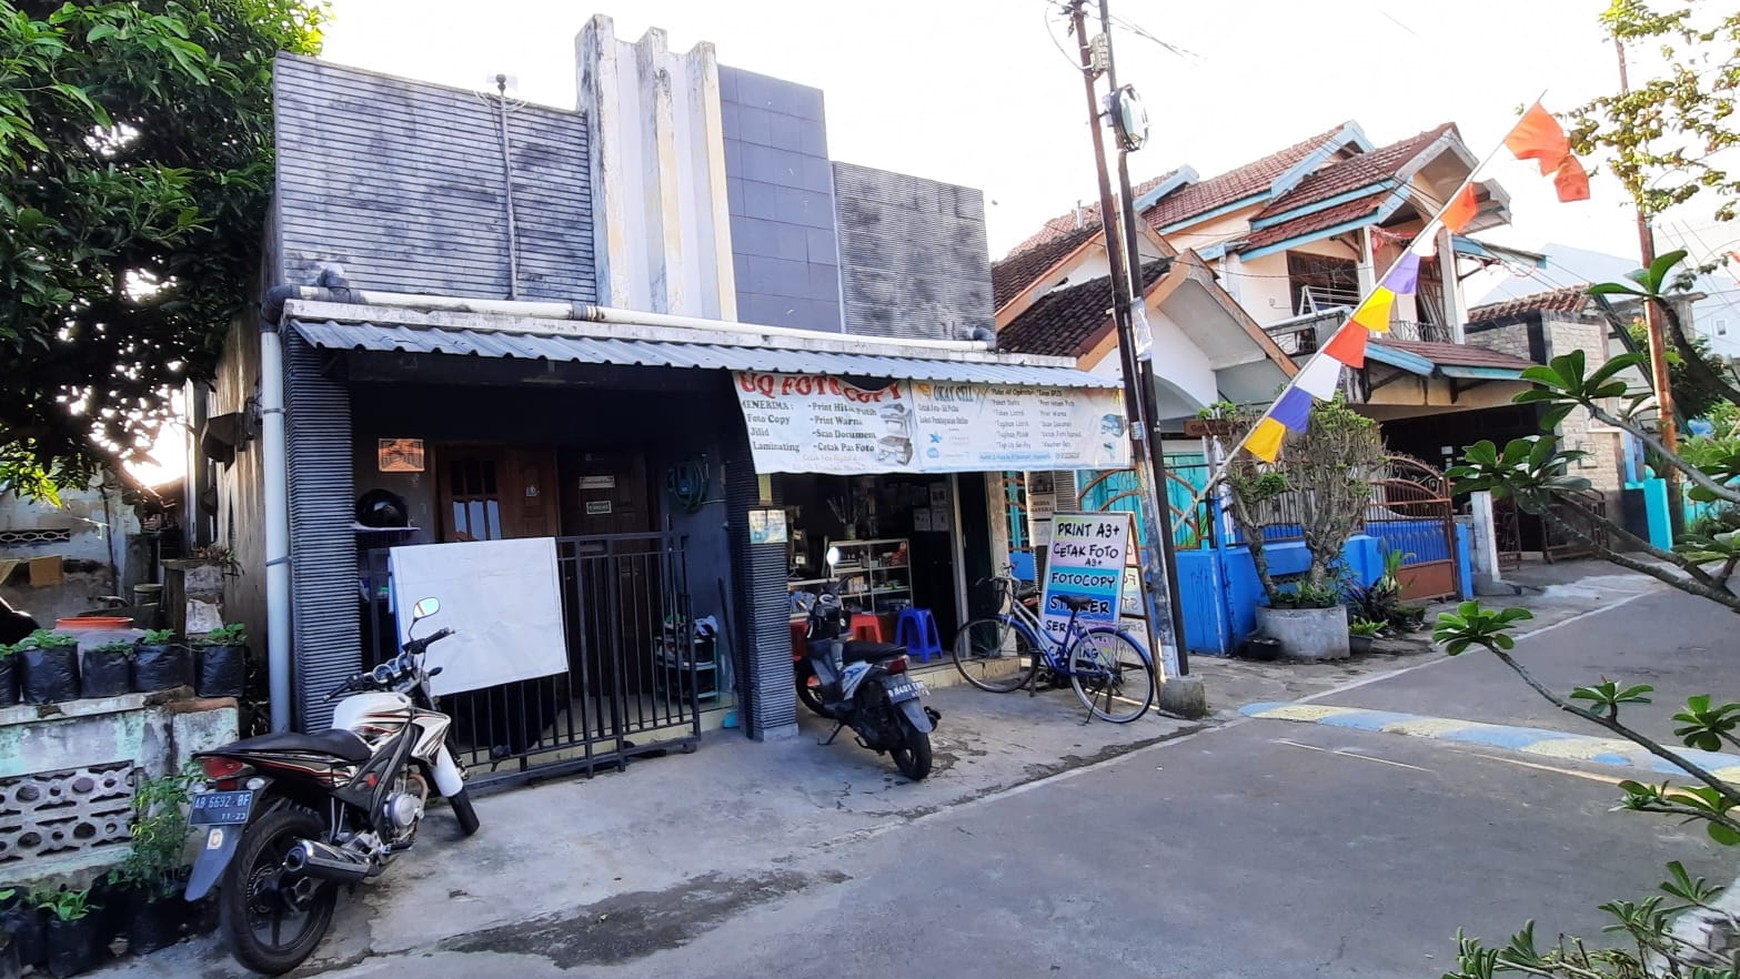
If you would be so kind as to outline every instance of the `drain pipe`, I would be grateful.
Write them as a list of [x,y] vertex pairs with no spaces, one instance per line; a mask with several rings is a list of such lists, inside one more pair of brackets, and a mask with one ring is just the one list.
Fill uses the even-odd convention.
[[284,360],[280,321],[285,300],[299,296],[299,287],[280,286],[269,289],[262,301],[260,333],[260,401],[264,515],[268,677],[271,724],[273,732],[289,731],[292,726],[291,675],[292,671],[290,547],[288,496],[287,440],[285,423]]

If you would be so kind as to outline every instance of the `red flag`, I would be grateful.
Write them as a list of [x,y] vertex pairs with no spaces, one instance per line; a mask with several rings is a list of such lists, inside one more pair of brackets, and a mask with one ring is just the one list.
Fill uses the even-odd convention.
[[1574,156],[1566,155],[1555,176],[1555,185],[1560,202],[1570,202],[1588,200],[1590,196],[1590,191],[1588,174],[1578,160]]
[[1559,123],[1537,102],[1521,118],[1505,139],[1505,144],[1518,159],[1537,159],[1543,176],[1554,173],[1571,154],[1568,138]]
[[1324,355],[1350,367],[1359,368],[1364,366],[1367,341],[1369,331],[1349,320],[1335,335],[1323,349]]
[[1453,235],[1460,233],[1478,214],[1479,206],[1475,193],[1474,184],[1470,183],[1463,188],[1444,211],[1443,223]]

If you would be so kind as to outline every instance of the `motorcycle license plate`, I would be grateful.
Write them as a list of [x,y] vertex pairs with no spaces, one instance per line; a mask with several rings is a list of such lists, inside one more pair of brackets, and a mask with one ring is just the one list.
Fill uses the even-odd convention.
[[906,679],[896,682],[890,683],[886,688],[890,703],[897,703],[918,698],[927,690],[920,680]]
[[249,817],[254,796],[252,791],[237,791],[209,792],[193,796],[189,820],[193,825],[236,824],[246,823]]

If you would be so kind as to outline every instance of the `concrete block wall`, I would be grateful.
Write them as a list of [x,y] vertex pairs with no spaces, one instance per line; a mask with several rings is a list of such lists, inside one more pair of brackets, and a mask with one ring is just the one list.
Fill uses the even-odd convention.
[[[1589,454],[1577,464],[1576,474],[1589,478],[1594,489],[1609,494],[1617,493],[1623,486],[1623,469],[1620,433],[1594,420],[1586,409],[1578,407],[1568,415],[1557,429],[1562,448],[1580,450]],[[1607,361],[1607,323],[1591,317],[1561,318],[1543,317],[1542,327],[1547,359],[1564,355],[1574,350],[1584,350],[1586,370],[1592,372]]]
[[718,72],[738,321],[837,332],[842,330],[840,277],[832,164],[828,160],[823,94],[822,90],[722,65]]
[[839,219],[846,330],[851,334],[950,340],[968,339],[977,331],[994,336],[994,314],[982,192],[976,189],[838,162],[834,170]]

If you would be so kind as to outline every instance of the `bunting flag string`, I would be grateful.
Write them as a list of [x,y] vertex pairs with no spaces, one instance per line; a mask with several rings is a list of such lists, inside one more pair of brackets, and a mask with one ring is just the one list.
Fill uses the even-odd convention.
[[1267,463],[1276,461],[1288,433],[1305,431],[1314,402],[1331,400],[1339,389],[1342,367],[1363,368],[1370,336],[1388,333],[1397,300],[1416,293],[1421,262],[1434,254],[1440,227],[1456,235],[1466,229],[1480,213],[1475,176],[1502,149],[1509,149],[1518,160],[1536,160],[1543,175],[1552,175],[1560,201],[1585,200],[1589,195],[1587,173],[1571,151],[1569,140],[1561,125],[1536,101],[1493,152],[1472,170],[1457,191],[1427,223],[1369,293],[1362,298],[1347,319],[1287,385],[1241,443],[1232,449],[1228,461],[1243,448]]

